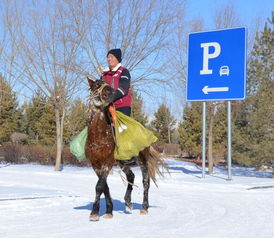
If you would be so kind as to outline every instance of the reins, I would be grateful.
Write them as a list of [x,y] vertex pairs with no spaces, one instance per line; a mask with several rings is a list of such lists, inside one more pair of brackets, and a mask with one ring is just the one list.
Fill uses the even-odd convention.
[[138,185],[135,184],[128,181],[122,174],[122,170],[119,170],[118,172],[125,186],[127,183],[129,184],[138,188],[139,188]]
[[116,117],[116,113],[115,108],[114,106],[110,106],[108,109],[109,113],[111,116],[111,129],[115,145],[118,147],[119,147],[119,141],[117,136],[116,138],[116,135],[118,132]]

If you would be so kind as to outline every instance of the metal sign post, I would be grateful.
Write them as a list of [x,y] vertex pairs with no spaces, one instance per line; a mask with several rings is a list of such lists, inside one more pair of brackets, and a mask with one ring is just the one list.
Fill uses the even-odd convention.
[[232,180],[231,169],[231,149],[232,151],[231,146],[231,101],[228,101],[227,104],[227,126],[228,124],[227,129],[228,140],[227,151],[227,162],[228,176],[228,180]]
[[202,178],[205,178],[205,169],[206,153],[206,102],[203,102],[203,120],[202,137]]
[[241,100],[245,99],[246,85],[246,28],[234,28],[232,29],[217,30],[215,31],[193,33],[189,34],[188,51],[188,65],[187,88],[187,101],[203,101],[203,130],[202,167],[202,177],[205,178],[206,138],[206,101],[228,100],[227,116],[228,147],[227,155],[228,171],[228,180],[231,180],[231,100]]

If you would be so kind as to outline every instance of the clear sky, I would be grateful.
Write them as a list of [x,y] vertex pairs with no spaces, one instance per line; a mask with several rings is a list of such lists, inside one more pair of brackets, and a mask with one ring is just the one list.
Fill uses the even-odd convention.
[[225,3],[231,2],[234,4],[236,12],[238,13],[242,24],[247,26],[251,24],[256,18],[260,17],[263,22],[265,22],[266,18],[271,16],[271,11],[274,11],[274,0],[188,0],[188,8],[187,17],[199,17],[203,18],[205,23],[205,27],[209,29],[213,28],[213,22],[215,10],[221,6],[227,4]]

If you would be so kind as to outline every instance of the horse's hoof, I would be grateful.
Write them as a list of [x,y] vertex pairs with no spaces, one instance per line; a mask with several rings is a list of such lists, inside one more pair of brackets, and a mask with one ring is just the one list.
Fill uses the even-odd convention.
[[132,203],[131,205],[126,205],[125,207],[125,211],[130,213],[131,211],[132,213],[133,207]]
[[108,219],[114,218],[113,217],[113,215],[108,213],[106,213],[103,217],[103,218]]
[[148,213],[148,211],[146,210],[140,210],[140,215],[147,215]]
[[99,215],[97,214],[91,214],[89,218],[90,221],[99,221]]

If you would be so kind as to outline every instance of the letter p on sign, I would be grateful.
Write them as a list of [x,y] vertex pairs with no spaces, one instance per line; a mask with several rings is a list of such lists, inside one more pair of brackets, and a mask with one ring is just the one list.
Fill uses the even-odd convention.
[[[218,57],[220,55],[221,49],[220,44],[216,42],[207,42],[209,43],[204,43],[200,44],[201,48],[203,48],[203,67],[201,71],[200,69],[200,75],[208,74],[212,74],[212,70],[208,69],[209,59],[212,59]],[[214,49],[212,53],[209,53],[209,49],[210,47],[214,47]]]

